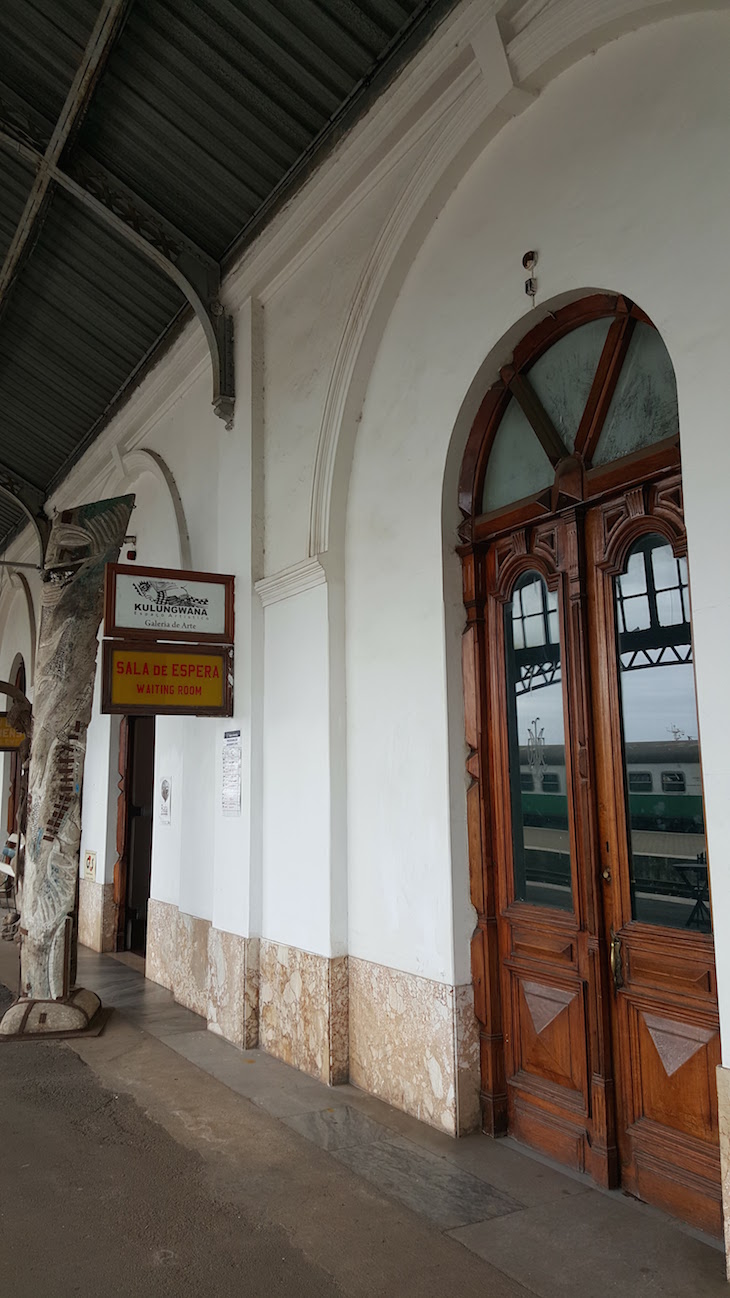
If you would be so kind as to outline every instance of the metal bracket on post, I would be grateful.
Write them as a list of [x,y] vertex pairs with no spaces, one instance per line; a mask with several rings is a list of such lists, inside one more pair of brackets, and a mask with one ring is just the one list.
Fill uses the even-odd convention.
[[117,179],[111,177],[94,163],[93,172],[86,160],[77,172],[82,181],[56,168],[53,175],[56,183],[127,243],[132,245],[175,283],[190,303],[204,331],[210,352],[213,372],[213,405],[215,413],[230,427],[232,423],[235,395],[233,368],[233,321],[226,314],[219,298],[221,275],[219,264]]
[[233,318],[226,314],[221,303],[217,300],[212,311],[218,346],[218,367],[214,366],[213,387],[213,403],[214,413],[224,421],[226,429],[231,429],[233,422],[235,395],[233,337]]

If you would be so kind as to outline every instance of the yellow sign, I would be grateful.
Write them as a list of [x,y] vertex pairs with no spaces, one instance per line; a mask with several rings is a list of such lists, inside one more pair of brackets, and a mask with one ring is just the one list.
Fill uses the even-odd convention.
[[7,722],[7,713],[0,713],[0,751],[12,751],[18,749],[23,742],[25,737],[23,733],[17,731]]
[[118,645],[108,641],[105,646],[105,710],[131,712],[136,710],[160,713],[171,711],[195,713],[215,712],[226,716],[229,693],[227,676],[228,668],[227,651],[204,652],[181,649]]

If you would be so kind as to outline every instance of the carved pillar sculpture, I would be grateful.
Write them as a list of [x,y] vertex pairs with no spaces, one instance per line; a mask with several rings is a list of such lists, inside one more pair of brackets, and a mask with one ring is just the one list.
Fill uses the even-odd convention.
[[91,718],[98,631],[103,613],[104,565],[117,560],[135,499],[127,495],[61,512],[53,521],[46,555],[35,678],[32,744],[29,772],[26,854],[20,901],[22,943],[21,954],[21,999],[51,1001],[65,995],[65,942],[67,918],[73,909],[79,864],[81,792],[87,730]]

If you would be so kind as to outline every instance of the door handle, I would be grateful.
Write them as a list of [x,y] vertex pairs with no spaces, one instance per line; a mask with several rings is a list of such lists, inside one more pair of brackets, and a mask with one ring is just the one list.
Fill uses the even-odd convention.
[[612,929],[611,931],[610,954],[610,963],[614,986],[615,992],[624,985],[622,961],[622,953],[621,940]]

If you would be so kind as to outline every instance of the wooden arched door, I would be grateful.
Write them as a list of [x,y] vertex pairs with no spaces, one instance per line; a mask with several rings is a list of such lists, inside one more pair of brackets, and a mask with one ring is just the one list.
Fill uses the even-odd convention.
[[461,483],[464,590],[468,617],[464,646],[472,897],[480,918],[473,945],[473,975],[481,1036],[484,1127],[494,1135],[507,1131],[610,1186],[620,1185],[709,1231],[721,1227],[715,1066],[719,1063],[719,1033],[695,696],[674,374],[664,343],[644,314],[624,299],[597,294],[558,313],[529,334],[484,400],[466,450]]

